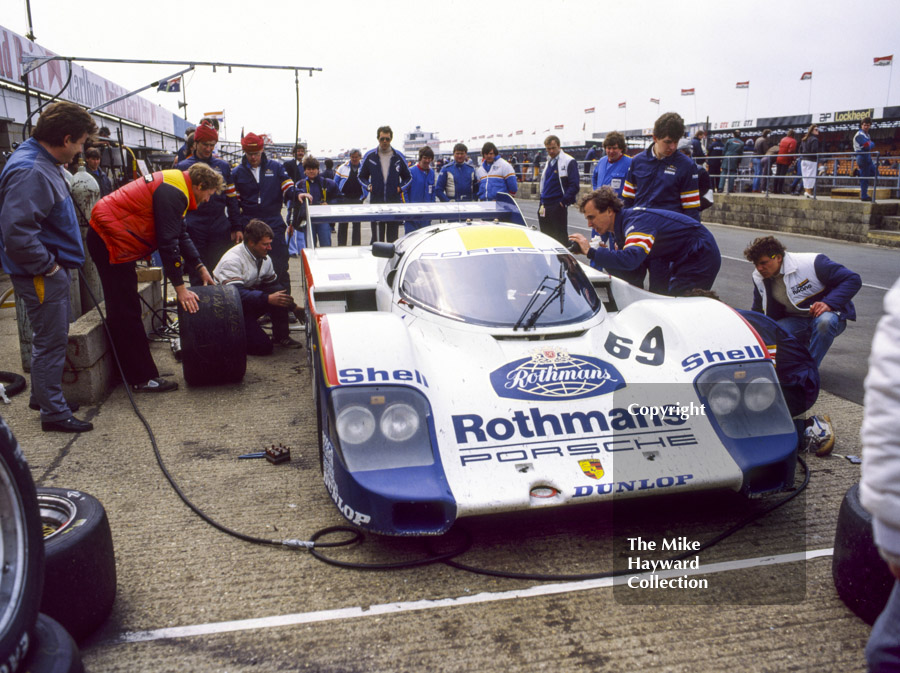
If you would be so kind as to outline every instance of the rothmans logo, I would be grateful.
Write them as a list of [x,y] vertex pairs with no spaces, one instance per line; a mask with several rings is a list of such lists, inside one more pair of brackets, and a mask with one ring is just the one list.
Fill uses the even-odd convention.
[[534,351],[530,357],[508,363],[491,373],[490,378],[495,392],[501,397],[526,400],[569,400],[586,398],[610,393],[626,385],[621,375],[615,367],[608,363],[589,356],[569,354],[564,348],[543,348]]

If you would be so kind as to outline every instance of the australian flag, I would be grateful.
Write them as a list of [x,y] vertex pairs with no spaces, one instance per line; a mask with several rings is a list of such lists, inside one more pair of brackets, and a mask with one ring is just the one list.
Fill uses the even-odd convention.
[[158,91],[171,92],[180,92],[181,88],[181,76],[172,79],[160,81],[158,87]]

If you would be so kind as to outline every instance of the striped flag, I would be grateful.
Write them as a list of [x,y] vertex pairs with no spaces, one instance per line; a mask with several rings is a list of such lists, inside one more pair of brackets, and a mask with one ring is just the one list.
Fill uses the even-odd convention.
[[681,95],[684,96],[693,96],[695,95],[695,91],[694,87],[689,89],[681,89]]
[[875,57],[873,65],[877,66],[888,66],[892,65],[892,61],[893,55],[890,55],[882,57]]
[[622,102],[618,104],[618,108],[621,109],[627,108],[626,107],[626,103],[628,102]]
[[180,92],[181,88],[181,76],[168,80],[160,80],[157,91],[172,92]]
[[516,135],[519,135],[523,134],[523,130],[517,130],[516,133]]
[[749,80],[744,82],[737,82],[736,84],[736,88],[739,89],[748,89],[750,84]]
[[659,105],[660,101],[658,98],[650,98],[650,101],[651,103]]
[[202,117],[205,118],[211,119],[213,118],[220,122],[224,122],[224,111],[215,111],[203,113]]
[[801,77],[801,81],[806,80],[811,80],[812,78],[812,71],[807,71],[809,72],[804,72]]
[[586,108],[584,111],[585,114],[591,114],[595,113],[595,107],[589,107],[591,108]]
[[558,124],[554,126],[554,129],[559,130],[564,128],[564,124]]

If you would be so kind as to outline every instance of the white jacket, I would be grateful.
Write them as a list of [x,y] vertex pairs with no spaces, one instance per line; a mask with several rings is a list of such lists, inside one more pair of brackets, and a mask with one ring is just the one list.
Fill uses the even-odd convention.
[[234,283],[242,283],[246,289],[254,289],[260,286],[274,283],[277,279],[272,262],[269,256],[262,259],[256,258],[242,242],[231,248],[224,254],[215,268],[213,274],[215,279],[219,284],[226,285]]
[[873,516],[873,527],[876,544],[893,556],[900,557],[900,435],[897,423],[900,416],[900,307],[900,278],[884,298],[885,315],[880,320],[873,341],[869,364],[869,371],[865,381],[864,416],[861,433],[863,442],[862,478],[860,488],[861,503]]

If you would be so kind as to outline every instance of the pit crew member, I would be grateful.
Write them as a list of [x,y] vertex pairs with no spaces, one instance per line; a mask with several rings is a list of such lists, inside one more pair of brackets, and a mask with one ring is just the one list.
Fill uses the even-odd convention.
[[440,172],[437,178],[435,189],[436,196],[441,202],[456,201],[474,201],[477,193],[478,185],[475,175],[475,168],[468,163],[468,150],[466,144],[458,143],[454,146],[453,153],[454,161],[445,165]]
[[568,236],[567,223],[567,208],[576,201],[580,185],[580,179],[577,161],[570,155],[561,150],[559,137],[550,134],[543,142],[548,154],[548,159],[541,177],[540,205],[538,211],[538,218],[541,231],[551,236],[565,246]]
[[476,169],[475,175],[478,182],[478,199],[482,201],[493,200],[498,193],[505,192],[512,196],[516,194],[518,185],[514,169],[508,162],[499,157],[499,151],[493,142],[486,142],[482,149],[482,163]]
[[[320,173],[319,163],[316,157],[309,155],[304,159],[303,166],[306,177],[297,183],[298,198],[303,200],[299,206],[299,216],[302,222],[306,217],[306,205],[326,205],[340,202],[340,192],[336,184],[333,180],[323,177]],[[306,234],[310,236],[315,236],[315,244],[319,247],[331,247],[331,225],[326,222],[319,222],[314,224],[314,231]]]
[[[349,160],[337,168],[335,181],[341,193],[343,202],[350,204],[362,203],[366,195],[366,190],[359,180],[358,176],[361,165],[361,153],[359,149],[350,149]],[[346,246],[348,238],[348,227],[351,227],[351,245],[356,246],[361,245],[361,222],[348,223],[341,221],[338,225],[338,246]]]
[[[433,203],[435,199],[435,172],[431,167],[434,157],[434,152],[429,146],[423,146],[418,153],[418,162],[410,170],[411,179],[403,188],[404,201],[408,203]],[[404,233],[407,234],[415,230],[429,225],[431,221],[422,221],[420,222],[404,222]]]
[[[410,172],[403,154],[390,145],[394,134],[389,126],[381,126],[377,131],[378,147],[367,152],[362,159],[362,167],[359,172],[359,179],[366,187],[370,195],[370,204],[400,203],[402,199],[402,188],[410,179]],[[393,242],[398,238],[399,222],[371,222],[372,241],[384,241]]]

